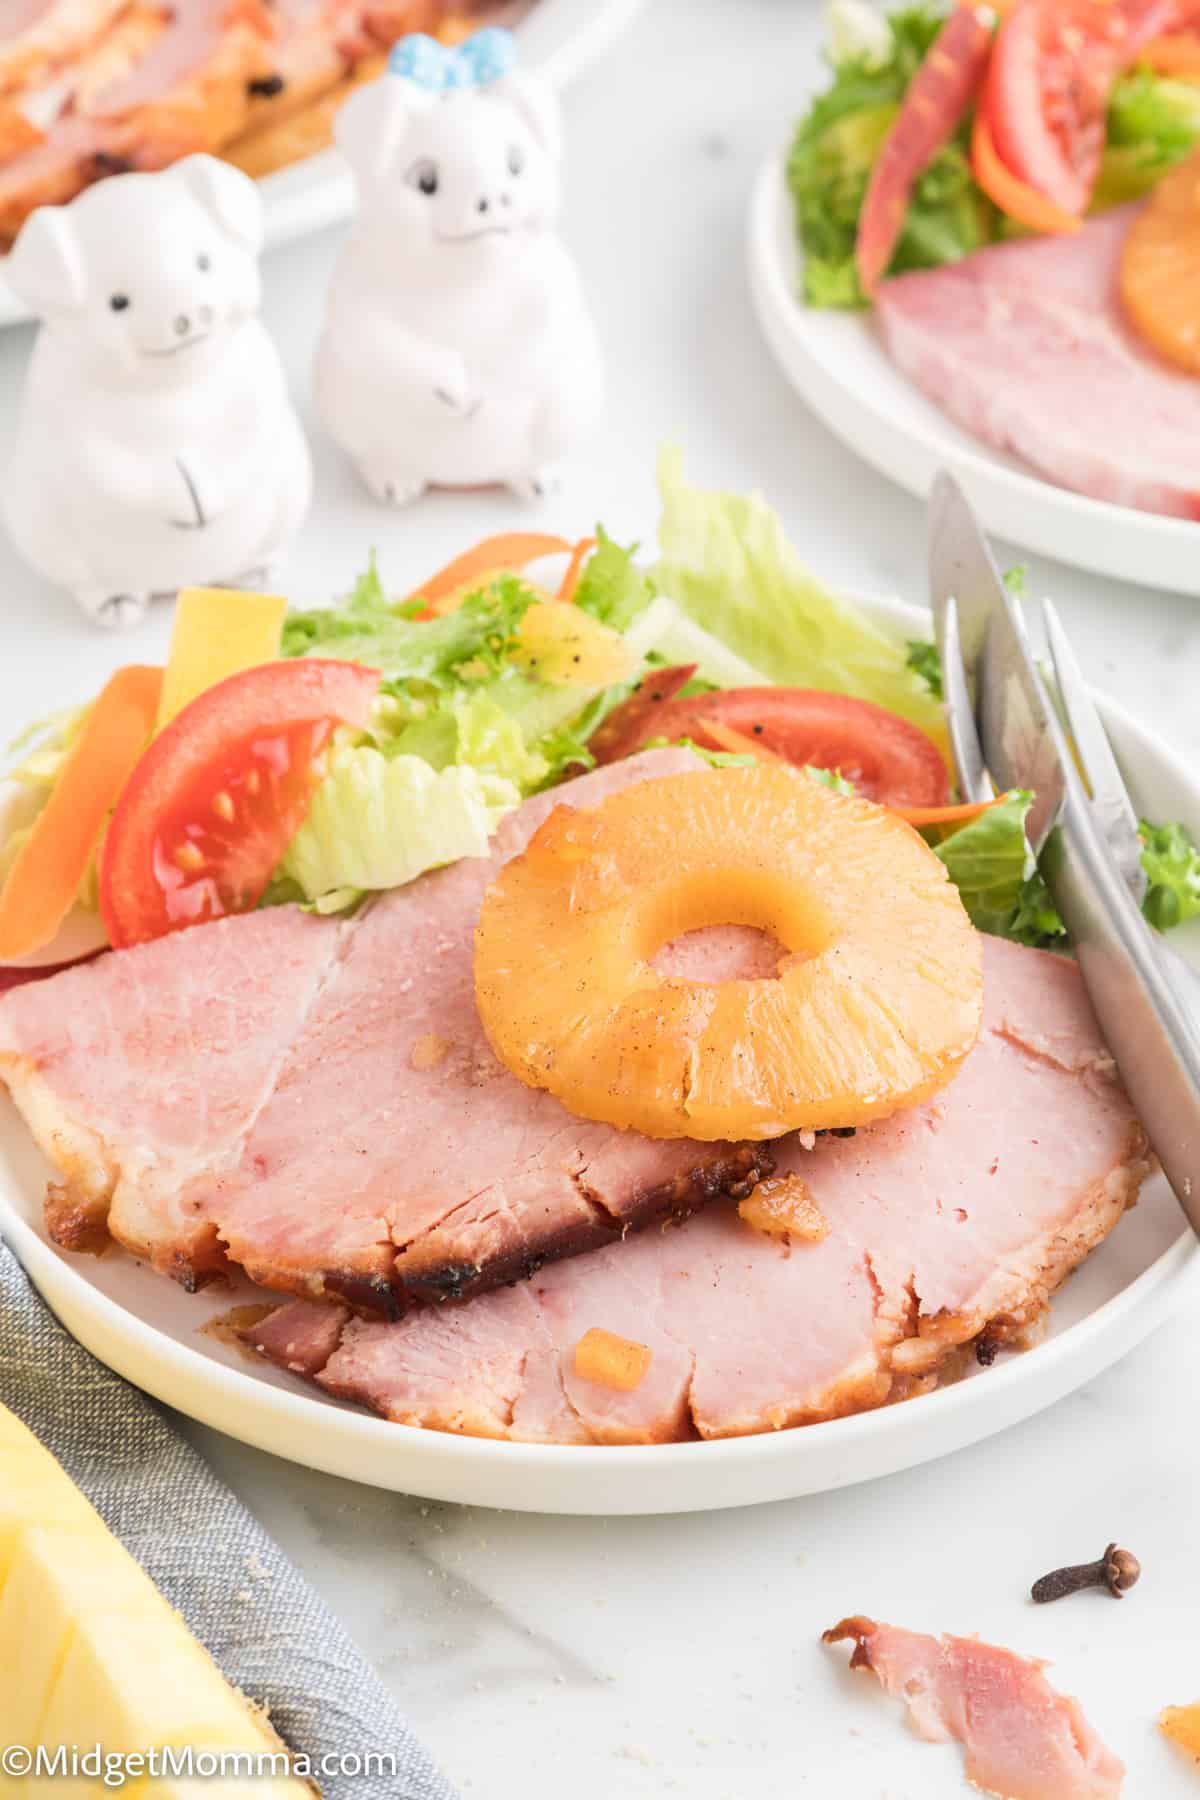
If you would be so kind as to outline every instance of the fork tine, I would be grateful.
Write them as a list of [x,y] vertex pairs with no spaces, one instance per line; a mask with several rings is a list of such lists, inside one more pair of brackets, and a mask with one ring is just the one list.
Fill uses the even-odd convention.
[[1053,602],[1044,600],[1042,606],[1046,634],[1051,653],[1061,709],[1099,825],[1117,863],[1126,886],[1140,906],[1148,881],[1142,863],[1137,817],[1103,725]]
[[987,773],[969,689],[961,647],[957,603],[952,596],[945,603],[938,621],[943,690],[947,721],[960,797],[965,802],[977,803],[992,800],[994,791]]

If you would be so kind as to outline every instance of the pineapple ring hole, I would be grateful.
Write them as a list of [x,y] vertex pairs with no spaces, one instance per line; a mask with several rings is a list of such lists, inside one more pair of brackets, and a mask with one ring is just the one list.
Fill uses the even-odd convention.
[[659,976],[709,984],[740,980],[777,979],[785,965],[806,961],[829,948],[839,934],[826,904],[812,887],[758,872],[756,891],[747,894],[743,872],[712,866],[699,880],[694,869],[666,875],[656,893],[642,894],[637,927],[641,957]]
[[778,979],[780,962],[788,954],[772,932],[754,927],[739,925],[719,925],[696,928],[680,934],[663,944],[650,960],[657,974],[684,980],[712,984],[733,980]]

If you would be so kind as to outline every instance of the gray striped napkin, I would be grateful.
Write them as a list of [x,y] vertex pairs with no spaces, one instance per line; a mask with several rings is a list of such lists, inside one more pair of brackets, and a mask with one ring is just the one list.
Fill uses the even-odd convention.
[[[326,1758],[342,1761],[347,1773],[322,1773],[318,1783],[329,1800],[455,1800],[454,1793],[414,1736],[382,1684],[335,1619],[275,1543],[153,1402],[101,1365],[70,1337],[36,1294],[12,1252],[0,1241],[0,1397],[45,1443],[177,1609],[231,1681],[268,1710],[274,1727],[293,1751],[306,1753],[314,1772]],[[385,1772],[355,1774],[366,1765]]]

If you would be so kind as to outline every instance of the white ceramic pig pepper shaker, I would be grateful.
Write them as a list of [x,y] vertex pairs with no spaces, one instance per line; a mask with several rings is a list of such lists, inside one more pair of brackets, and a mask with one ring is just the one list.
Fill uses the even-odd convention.
[[243,173],[209,156],[197,154],[160,173],[131,173],[107,179],[64,207],[42,207],[26,222],[6,266],[6,278],[42,322],[24,390],[14,457],[0,493],[3,515],[18,549],[35,568],[68,589],[91,619],[111,627],[139,618],[151,596],[195,584],[253,585],[263,579],[305,517],[311,497],[311,460],[274,345],[258,319],[262,208],[257,188]]
[[504,484],[523,496],[537,496],[555,484],[558,459],[600,416],[601,378],[598,344],[575,267],[552,228],[559,197],[560,136],[557,101],[541,80],[515,70],[511,33],[489,27],[452,50],[418,34],[396,45],[386,75],[354,93],[338,114],[335,135],[355,174],[361,210],[334,277],[316,369],[319,414],[377,499],[397,506],[429,487]]

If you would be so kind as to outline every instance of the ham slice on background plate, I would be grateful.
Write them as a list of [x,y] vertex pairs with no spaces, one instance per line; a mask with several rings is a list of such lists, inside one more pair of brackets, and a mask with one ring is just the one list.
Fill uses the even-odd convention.
[[684,1212],[720,1191],[743,1193],[770,1165],[769,1147],[657,1141],[572,1117],[549,1094],[527,1088],[498,1064],[474,1008],[472,940],[483,893],[499,864],[521,849],[551,808],[568,798],[584,806],[631,782],[696,766],[688,752],[659,751],[609,767],[525,804],[500,827],[491,855],[434,872],[387,896],[359,918],[339,922],[280,907],[221,921],[109,956],[7,995],[0,1004],[0,1074],[61,1178],[47,1201],[49,1231],[66,1248],[97,1248],[109,1235],[189,1286],[238,1263],[262,1285],[306,1295],[332,1294],[391,1314],[415,1298],[446,1298],[532,1272],[545,1260],[607,1241],[647,1218]]
[[904,1700],[918,1735],[932,1742],[956,1741],[964,1745],[966,1777],[980,1790],[1004,1800],[1118,1800],[1125,1771],[1122,1763],[1102,1742],[1086,1720],[1077,1701],[1057,1693],[1044,1678],[1041,1663],[971,1638],[929,1636],[856,1616],[845,1619],[823,1635],[827,1644],[849,1639],[856,1643],[850,1667],[872,1671],[887,1692]]
[[[1106,1054],[1074,963],[985,938],[985,1024],[980,1040],[954,1081],[929,1103],[843,1139],[824,1137],[808,1150],[798,1133],[773,1145],[776,1170],[799,1175],[830,1230],[821,1242],[786,1241],[754,1230],[720,1199],[676,1229],[652,1230],[542,1271],[524,1283],[453,1306],[415,1311],[397,1323],[371,1322],[321,1303],[295,1302],[250,1328],[246,1339],[271,1360],[402,1423],[522,1441],[566,1443],[657,1442],[768,1431],[854,1413],[919,1391],[959,1368],[961,1347],[986,1332],[989,1343],[1017,1335],[1040,1315],[1053,1289],[1121,1217],[1146,1171],[1147,1146]],[[648,1376],[630,1393],[578,1379],[573,1346],[594,1325],[650,1347]]]
[[881,284],[875,293],[875,314],[885,347],[899,370],[959,426],[995,448],[1019,456],[1050,481],[1105,502],[1171,516],[1200,519],[1200,380],[1170,367],[1139,341],[1122,317],[1117,285],[1120,248],[1137,207],[1127,205],[1090,220],[1073,236],[1024,239],[979,250],[952,266],[900,275]]

